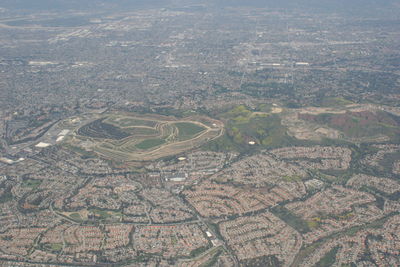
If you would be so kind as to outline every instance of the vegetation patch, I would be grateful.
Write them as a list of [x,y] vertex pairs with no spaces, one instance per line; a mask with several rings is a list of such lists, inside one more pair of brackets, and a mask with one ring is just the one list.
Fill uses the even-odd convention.
[[216,249],[208,255],[206,256],[210,257],[207,261],[200,265],[200,267],[205,267],[214,266],[216,264],[219,257],[222,253],[223,251],[220,247]]
[[179,133],[178,136],[178,140],[182,140],[181,141],[190,139],[197,135],[207,129],[205,129],[205,128],[196,124],[188,122],[179,122],[174,124],[177,128]]
[[323,256],[320,260],[315,266],[320,267],[327,267],[331,266],[335,263],[336,259],[336,255],[339,249],[339,247],[335,247]]
[[386,135],[395,140],[400,134],[400,117],[391,114],[383,111],[371,112],[373,111],[368,111],[352,112],[348,111],[345,113],[340,114],[332,113],[324,113],[316,115],[312,114],[299,114],[299,118],[303,120],[325,125],[331,128],[342,131],[347,137],[354,138],[359,138],[370,137],[380,135]]
[[13,198],[13,196],[10,190],[11,189],[6,189],[0,196],[0,204],[2,204],[12,200]]
[[191,251],[190,253],[190,257],[192,257],[193,258],[198,256],[207,251],[209,247],[201,247],[197,248]]
[[101,221],[108,220],[115,221],[119,221],[122,216],[122,213],[118,211],[109,210],[105,210],[94,208],[95,209],[90,209],[90,211],[96,219],[100,220]]
[[76,221],[82,221],[82,219],[79,213],[71,213],[69,216],[70,218]]
[[22,186],[24,187],[28,187],[34,189],[38,188],[42,182],[41,180],[33,179],[27,179],[22,181]]
[[148,149],[156,147],[161,145],[165,143],[165,141],[164,139],[156,138],[154,139],[147,139],[137,144],[136,147],[140,149]]
[[323,107],[344,107],[348,105],[353,104],[353,102],[342,97],[325,97],[321,99],[319,105]]
[[273,208],[272,212],[278,217],[295,229],[299,232],[301,233],[305,233],[310,231],[310,225],[306,222],[300,218],[291,213],[290,211],[285,208],[281,206],[276,206],[278,207]]
[[272,255],[273,256],[265,256],[249,259],[241,261],[242,265],[243,266],[262,267],[276,267],[283,266],[281,262],[278,260],[276,256]]
[[63,244],[61,243],[46,243],[48,244],[44,244],[44,249],[49,250],[54,252],[58,252],[62,250],[63,246]]
[[[287,128],[281,124],[281,120],[278,114],[268,113],[257,111],[250,111],[247,107],[240,105],[221,115],[226,121],[226,129],[227,137],[231,139],[231,142],[222,139],[219,144],[215,144],[216,147],[242,147],[242,149],[249,149],[249,142],[253,142],[258,145],[264,148],[270,148],[289,145],[295,142],[293,138],[287,135]],[[264,110],[268,107],[262,107]]]

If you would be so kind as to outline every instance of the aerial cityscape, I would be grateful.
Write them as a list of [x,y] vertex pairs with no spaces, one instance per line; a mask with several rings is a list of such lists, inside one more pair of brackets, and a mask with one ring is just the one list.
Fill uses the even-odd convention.
[[0,266],[118,266],[265,267],[336,266],[341,267],[400,266],[400,3],[395,0],[301,0],[297,1],[281,0],[136,0],[34,0],[0,0]]

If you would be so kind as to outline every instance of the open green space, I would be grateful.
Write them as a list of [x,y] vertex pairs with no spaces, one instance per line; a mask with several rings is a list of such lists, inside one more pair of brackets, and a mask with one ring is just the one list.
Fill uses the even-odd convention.
[[204,257],[209,257],[209,259],[205,262],[200,265],[200,267],[205,267],[214,266],[216,264],[219,257],[223,252],[223,249],[221,247],[217,247],[219,248],[214,249]]
[[262,267],[272,267],[283,266],[276,256],[272,255],[268,256],[263,256],[249,259],[243,260],[241,261],[242,265],[243,266]]
[[2,204],[12,200],[13,198],[13,196],[10,190],[6,190],[1,194],[0,195],[0,204]]
[[206,130],[205,128],[196,124],[188,122],[177,122],[179,123],[174,123],[174,126],[176,126],[179,132],[178,136],[178,140],[184,141],[182,140],[187,140]]
[[34,189],[38,188],[42,182],[41,180],[33,179],[27,179],[22,181],[22,186],[24,187],[28,187]]
[[355,112],[348,112],[340,114],[332,113],[324,113],[316,115],[308,114],[303,114],[299,117],[306,121],[325,125],[331,128],[339,130],[345,134],[345,136],[352,138],[362,138],[371,137],[379,135],[385,135],[394,140],[399,139],[400,133],[400,118],[392,114],[382,111],[373,112],[369,111]]
[[275,114],[262,114],[253,113],[243,106],[239,106],[226,114],[228,119],[227,128],[227,132],[232,138],[235,143],[242,144],[246,144],[250,141],[253,141],[264,146],[269,147],[290,144],[291,138],[286,133],[286,128],[281,123],[279,116]]
[[296,216],[288,210],[286,208],[279,206],[276,207],[272,209],[272,211],[275,215],[284,221],[289,225],[301,233],[305,233],[310,231],[309,224],[302,219]]
[[[266,148],[270,148],[290,145],[296,143],[295,139],[287,135],[287,128],[281,123],[281,119],[278,114],[276,114],[250,110],[245,105],[239,105],[232,109],[218,115],[221,119],[225,120],[226,134],[220,138],[206,145],[210,150],[224,151],[237,150],[242,151],[254,148],[248,145],[250,141],[254,142],[259,147]],[[268,106],[262,108],[266,110]]]
[[69,216],[70,218],[76,221],[82,221],[82,219],[80,215],[78,214],[80,213],[71,213]]
[[63,244],[61,243],[46,243],[45,245],[44,243],[44,248],[51,251],[56,252],[58,252],[62,250],[63,246]]
[[392,169],[394,163],[400,159],[400,151],[396,151],[398,152],[390,153],[385,154],[383,159],[379,161],[379,165],[383,167],[381,168],[384,170],[389,170],[390,173]]
[[156,147],[161,145],[165,143],[165,141],[164,139],[156,138],[154,139],[147,139],[137,144],[136,147],[140,149],[148,149]]
[[327,267],[331,266],[335,263],[336,259],[336,255],[339,249],[339,247],[335,247],[323,256],[319,262],[314,266],[319,267]]
[[108,210],[99,209],[95,208],[89,209],[93,214],[94,216],[100,220],[106,220],[117,221],[122,217],[122,213],[118,211]]
[[191,258],[196,257],[207,251],[210,248],[205,246],[204,247],[200,247],[195,249],[190,252],[190,256]]
[[319,105],[323,107],[344,107],[347,105],[353,104],[353,102],[342,97],[324,97],[319,101]]

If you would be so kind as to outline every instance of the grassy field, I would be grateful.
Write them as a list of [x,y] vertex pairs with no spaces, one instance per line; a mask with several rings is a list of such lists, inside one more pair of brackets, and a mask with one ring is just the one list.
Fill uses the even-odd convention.
[[336,259],[336,255],[339,249],[339,247],[335,247],[322,257],[320,261],[315,265],[317,266],[326,267],[331,266],[335,263]]
[[80,213],[71,213],[69,216],[70,218],[76,221],[82,221],[82,219],[80,215],[78,214]]
[[136,145],[137,148],[142,149],[144,150],[153,148],[161,145],[165,143],[165,141],[164,139],[156,138],[154,139],[147,139],[141,142]]
[[28,180],[23,180],[22,185],[24,187],[28,187],[34,189],[38,188],[40,185],[42,181],[41,180],[31,179],[26,179]]
[[94,208],[89,210],[100,220],[114,221],[118,221],[121,219],[122,215],[122,213],[120,212],[108,210],[103,210]]
[[46,249],[54,252],[58,252],[62,250],[63,246],[63,244],[61,243],[47,243],[49,244],[45,244],[44,247]]
[[185,122],[178,122],[180,123],[175,123],[174,126],[176,126],[179,132],[178,136],[178,140],[182,140],[181,141],[190,139],[197,135],[198,134],[206,130],[207,129],[203,127],[193,123]]
[[342,97],[326,97],[322,99],[321,99],[319,104],[320,104],[321,107],[344,107],[348,105],[353,104],[353,102]]

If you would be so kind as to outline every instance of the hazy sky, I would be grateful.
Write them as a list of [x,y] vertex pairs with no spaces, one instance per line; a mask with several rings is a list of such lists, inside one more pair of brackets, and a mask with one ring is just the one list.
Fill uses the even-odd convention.
[[106,0],[0,0],[0,7],[11,9],[59,9],[61,8],[76,9],[111,7],[130,8],[148,6],[157,6],[161,7],[168,6],[181,6],[193,4],[205,4],[223,6],[243,5],[247,6],[268,7],[274,7],[289,8],[293,7],[300,8],[317,8],[337,10],[345,10],[349,8],[361,10],[365,10],[382,7],[387,7],[395,4],[399,0],[199,0],[197,1],[189,0]]

